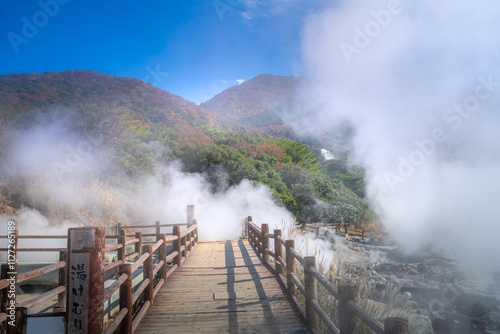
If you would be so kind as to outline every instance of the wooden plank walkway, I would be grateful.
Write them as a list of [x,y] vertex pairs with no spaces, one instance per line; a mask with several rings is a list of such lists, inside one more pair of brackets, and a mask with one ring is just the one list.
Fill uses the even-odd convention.
[[144,334],[161,333],[309,333],[301,317],[292,308],[273,274],[268,271],[247,240],[198,244],[190,258],[169,278],[156,297],[154,303],[150,308],[135,332]]

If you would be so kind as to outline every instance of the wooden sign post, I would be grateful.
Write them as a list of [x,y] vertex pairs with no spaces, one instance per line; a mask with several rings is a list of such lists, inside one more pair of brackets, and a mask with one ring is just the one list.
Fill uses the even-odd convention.
[[66,329],[66,333],[71,334],[80,334],[103,333],[104,293],[104,255],[103,250],[105,247],[105,228],[99,227],[84,227],[82,228],[69,228],[68,233],[68,270],[66,308],[67,316]]
[[193,226],[194,214],[194,205],[187,205],[187,225],[188,229],[192,224]]

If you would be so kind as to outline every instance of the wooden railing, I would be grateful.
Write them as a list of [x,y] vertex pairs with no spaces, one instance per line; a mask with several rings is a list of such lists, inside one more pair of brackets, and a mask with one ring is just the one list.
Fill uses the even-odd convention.
[[[0,289],[1,293],[0,302],[0,322],[2,325],[0,331],[10,333],[22,333],[18,330],[27,330],[27,316],[38,317],[64,316],[66,305],[66,284],[67,250],[63,248],[17,248],[18,239],[43,239],[48,240],[68,238],[66,235],[19,235],[16,229],[14,236],[15,243],[14,247],[0,248],[0,252],[7,252],[7,256],[15,260],[18,252],[59,252],[59,261],[18,275],[18,263],[14,263],[2,264],[0,272]],[[49,291],[27,301],[20,303],[16,300],[18,284],[40,276],[58,270],[58,282],[57,286]],[[52,312],[40,314],[28,314],[28,310],[51,299],[57,295],[58,297],[57,305]],[[9,235],[0,235],[0,239],[9,239]]]
[[[146,313],[160,289],[170,276],[187,258],[198,241],[198,225],[193,225],[184,231],[178,226],[173,226],[173,235],[168,237],[165,233],[160,233],[156,242],[144,245],[141,232],[137,232],[133,239],[127,240],[125,230],[122,230],[121,235],[118,239],[119,243],[103,250],[104,253],[118,250],[118,261],[104,266],[104,271],[119,267],[120,276],[113,284],[104,290],[104,300],[108,300],[114,292],[120,289],[120,302],[119,311],[113,322],[109,325],[105,332],[111,334],[120,326],[120,333],[133,333]],[[133,273],[143,266],[143,279],[138,288],[133,291],[132,284]],[[135,313],[135,317],[130,311],[142,296],[142,306],[140,306]],[[133,246],[134,252],[127,254],[126,250],[127,246]],[[168,253],[167,248],[168,243],[172,243],[172,251]],[[135,263],[126,263],[131,258],[135,259]],[[166,266],[168,262],[172,262],[171,267]],[[158,259],[154,262],[155,254]]]
[[[286,287],[289,297],[295,297],[297,289],[304,297],[305,303],[305,317],[308,327],[314,331],[319,330],[319,319],[323,322],[324,326],[330,333],[345,334],[355,334],[356,317],[362,321],[374,332],[378,334],[409,334],[409,321],[402,318],[389,317],[385,319],[384,324],[372,317],[355,303],[356,287],[352,286],[342,286],[338,288],[316,269],[316,260],[314,256],[302,257],[295,248],[295,240],[283,240],[281,230],[275,230],[270,234],[268,224],[262,224],[260,228],[252,222],[252,216],[245,218],[244,235],[261,257],[264,263],[269,264],[270,257],[274,258],[276,276]],[[318,281],[328,293],[338,300],[338,316],[339,322],[338,327],[321,307],[317,297],[317,285]],[[296,273],[296,261],[300,263],[304,269],[304,279],[302,283]],[[270,250],[269,240],[274,238],[274,251]]]
[[[18,275],[18,263],[4,263],[1,268],[0,291],[0,333],[26,333],[28,317],[64,317],[66,325],[66,333],[113,333],[119,328],[120,333],[133,333],[161,288],[168,278],[187,259],[198,242],[198,226],[192,217],[193,207],[188,205],[188,224],[188,228],[183,231],[179,225],[157,223],[153,225],[121,226],[119,235],[106,235],[104,227],[69,228],[68,235],[20,235],[15,231],[14,259],[18,252],[59,252],[59,261]],[[56,287],[37,297],[21,303],[16,300],[19,283],[58,270],[58,283]],[[17,248],[17,239],[67,239],[67,248]],[[105,324],[105,316],[104,303],[114,295],[118,295],[119,303],[118,310],[112,321]],[[28,313],[32,308],[54,298],[57,294],[57,304],[51,312],[37,313]],[[129,237],[126,232],[130,228],[139,229],[156,228],[156,234],[145,234],[138,232]],[[105,289],[105,274],[109,274],[115,270],[117,279]],[[133,284],[134,275],[142,266],[142,277],[140,282]],[[116,253],[115,261],[106,263],[105,259],[106,253]],[[173,227],[171,233],[161,233],[160,227]],[[116,240],[116,244],[106,246],[106,240]],[[9,248],[1,248],[0,251],[9,251]],[[8,235],[0,235],[0,238],[8,238]],[[11,318],[15,323],[10,323]]]

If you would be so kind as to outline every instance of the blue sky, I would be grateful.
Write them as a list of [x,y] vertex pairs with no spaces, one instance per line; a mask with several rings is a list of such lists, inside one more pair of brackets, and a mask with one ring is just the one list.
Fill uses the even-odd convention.
[[301,57],[301,29],[305,16],[321,8],[322,0],[208,0],[204,1],[192,0],[175,1],[171,0],[115,1],[42,0],[38,1],[3,1],[0,5],[0,74],[88,69],[112,75],[138,78],[196,103],[203,102],[225,89],[236,84],[238,79],[248,80],[262,73],[282,75],[304,75]]

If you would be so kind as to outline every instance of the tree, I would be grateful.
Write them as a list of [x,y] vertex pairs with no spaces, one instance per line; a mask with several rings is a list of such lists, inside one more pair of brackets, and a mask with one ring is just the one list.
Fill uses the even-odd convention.
[[279,145],[282,149],[284,153],[284,160],[297,165],[305,168],[309,170],[318,172],[321,171],[322,167],[319,163],[319,159],[317,154],[307,145],[301,142],[298,142],[284,137],[279,141]]

